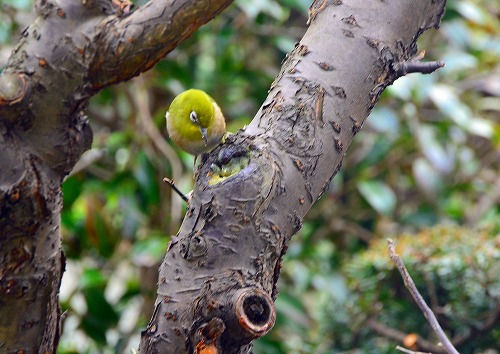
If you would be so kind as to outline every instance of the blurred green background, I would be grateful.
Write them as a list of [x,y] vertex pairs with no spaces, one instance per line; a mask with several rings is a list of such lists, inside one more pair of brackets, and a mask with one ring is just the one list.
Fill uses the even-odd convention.
[[[277,302],[278,315],[275,328],[255,345],[255,353],[394,353],[396,345],[412,346],[416,334],[435,344],[436,338],[405,290],[401,279],[389,260],[385,239],[391,237],[399,241],[399,250],[422,293],[450,337],[460,341],[458,348],[461,353],[500,353],[500,1],[451,0],[440,30],[424,33],[419,44],[429,60],[444,60],[447,66],[431,75],[409,75],[388,88],[348,151],[341,171],[333,180],[329,190],[308,214],[301,232],[294,237],[284,261]],[[197,32],[150,71],[129,82],[106,89],[92,99],[88,112],[94,132],[94,143],[64,183],[63,240],[68,263],[61,290],[61,301],[66,317],[59,353],[128,353],[138,345],[140,331],[147,325],[155,295],[158,267],[170,238],[178,229],[186,206],[160,181],[166,176],[174,179],[181,190],[191,191],[193,158],[180,151],[167,140],[163,116],[174,96],[190,87],[203,88],[219,102],[233,132],[249,122],[260,107],[284,57],[305,32],[309,0],[240,0]],[[21,30],[34,19],[31,0],[0,0],[0,67],[4,66]]]

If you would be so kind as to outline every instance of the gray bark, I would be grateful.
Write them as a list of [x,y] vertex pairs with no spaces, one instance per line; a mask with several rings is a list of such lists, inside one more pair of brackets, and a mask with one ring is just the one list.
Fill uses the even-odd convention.
[[280,72],[259,112],[246,129],[231,137],[202,161],[189,209],[179,232],[173,239],[161,267],[155,311],[147,329],[143,332],[140,353],[251,353],[251,341],[263,335],[274,325],[275,311],[273,301],[278,294],[276,287],[282,259],[292,236],[301,228],[303,218],[313,204],[327,189],[331,180],[340,168],[346,150],[385,88],[399,77],[410,72],[428,73],[440,67],[442,63],[421,63],[417,57],[417,37],[429,28],[438,27],[445,8],[445,1],[365,1],[361,0],[343,1],[317,0],[310,7],[309,27],[303,38],[285,60]]

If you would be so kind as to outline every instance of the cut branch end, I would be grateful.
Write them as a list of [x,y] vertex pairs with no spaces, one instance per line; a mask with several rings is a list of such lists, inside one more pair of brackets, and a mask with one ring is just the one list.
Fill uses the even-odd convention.
[[276,312],[274,303],[269,295],[260,289],[252,288],[245,288],[247,289],[242,289],[235,294],[236,299],[235,304],[235,313],[240,325],[247,335],[255,339],[260,337],[267,333],[274,325],[276,317]]

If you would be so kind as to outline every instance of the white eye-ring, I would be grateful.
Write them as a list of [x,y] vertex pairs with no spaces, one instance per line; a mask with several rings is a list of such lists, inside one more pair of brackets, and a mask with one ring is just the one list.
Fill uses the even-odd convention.
[[191,111],[190,116],[191,117],[189,117],[192,122],[197,124],[198,123],[198,119],[197,115],[195,111]]

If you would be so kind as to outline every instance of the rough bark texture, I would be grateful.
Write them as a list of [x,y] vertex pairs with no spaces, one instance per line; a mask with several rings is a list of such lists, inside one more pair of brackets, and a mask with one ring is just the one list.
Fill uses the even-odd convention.
[[38,0],[36,4],[37,20],[23,34],[0,77],[0,249],[0,352],[5,353],[55,353],[59,337],[60,315],[58,292],[64,266],[60,232],[61,184],[64,177],[73,167],[84,151],[90,147],[92,135],[84,110],[90,97],[101,88],[129,79],[150,68],[184,39],[230,4],[230,0],[208,1],[152,1],[131,13],[128,2],[101,0]]
[[310,28],[287,58],[261,109],[246,130],[234,135],[202,161],[189,209],[179,232],[172,241],[160,270],[158,294],[155,310],[147,329],[143,332],[140,353],[250,353],[252,340],[265,334],[274,324],[276,289],[281,260],[291,238],[301,227],[304,215],[328,187],[332,178],[339,170],[346,150],[385,88],[400,76],[413,71],[429,72],[440,64],[422,65],[413,59],[417,52],[416,40],[427,28],[438,27],[445,8],[445,1],[434,0],[368,1],[361,0],[341,1],[317,0],[310,6]]

